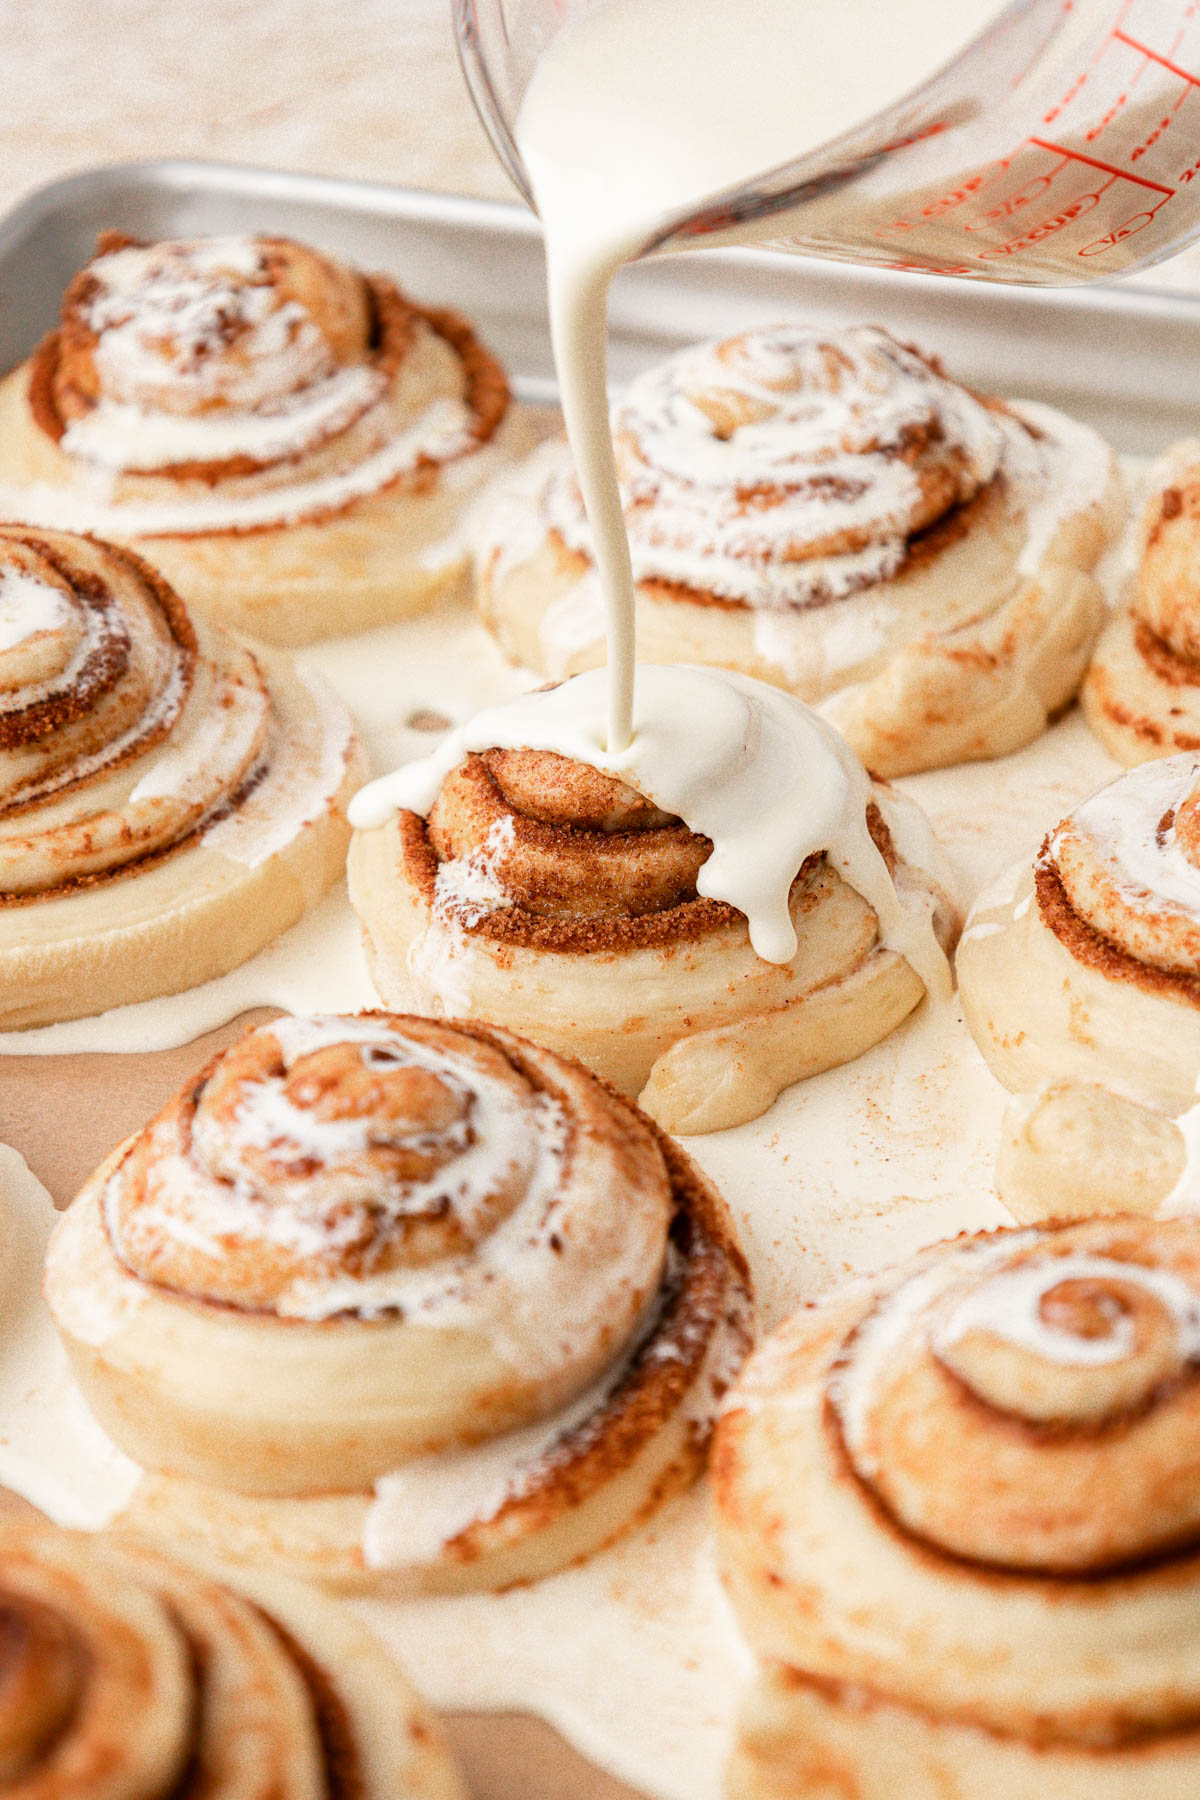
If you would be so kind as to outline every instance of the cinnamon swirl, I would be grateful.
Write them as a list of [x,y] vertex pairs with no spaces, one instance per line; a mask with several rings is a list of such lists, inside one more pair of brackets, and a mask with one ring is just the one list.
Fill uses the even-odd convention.
[[794,1315],[750,1361],[722,1416],[714,1456],[719,1556],[729,1596],[760,1667],[743,1709],[726,1791],[732,1800],[773,1800],[837,1792],[872,1800],[1134,1800],[1182,1800],[1200,1782],[1200,1645],[1193,1627],[1200,1574],[1200,1236],[1194,1223],[1116,1219],[961,1238]]
[[638,671],[638,724],[632,752],[611,758],[603,750],[605,683],[599,671],[480,714],[429,758],[363,790],[354,802],[350,881],[377,990],[389,1005],[415,991],[419,1004],[437,1012],[492,1019],[584,1060],[673,1132],[709,1131],[755,1118],[793,1081],[852,1059],[898,1026],[928,991],[949,992],[945,954],[955,921],[937,874],[937,851],[923,816],[897,793],[869,779],[836,732],[792,697],[741,675],[644,665]]
[[325,687],[278,656],[267,657],[192,619],[168,583],[132,551],[69,534],[0,525],[0,1023],[5,1029],[45,1024],[184,989],[238,966],[299,918],[339,874],[348,834],[344,808],[363,771],[351,720]]
[[[788,324],[688,349],[635,381],[612,417],[636,582],[639,652],[646,660],[706,663],[736,669],[782,686],[812,704],[822,703],[868,766],[883,776],[1006,753],[1034,739],[1075,692],[1103,621],[1105,602],[1092,570],[1120,522],[1122,505],[1114,457],[1096,434],[1046,407],[978,399],[943,375],[937,364],[874,327],[831,332]],[[603,624],[582,505],[564,445],[542,450],[500,495],[483,529],[476,562],[481,613],[511,658],[557,678],[603,661]]]
[[1080,694],[1090,725],[1111,753],[1127,766],[1200,748],[1200,502],[1200,442],[1188,441],[1175,445],[1151,472],[1136,535],[1136,560],[1130,602],[1107,624]]
[[281,1565],[337,1586],[437,1590],[500,1586],[537,1577],[590,1554],[697,1475],[704,1462],[715,1406],[748,1347],[749,1282],[721,1202],[675,1145],[581,1067],[496,1029],[367,1014],[285,1019],[252,1032],[206,1069],[94,1175],[59,1226],[47,1259],[46,1296],[85,1396],[111,1438],[149,1472],[123,1518],[172,1542],[198,1542],[240,1561]]
[[469,560],[458,528],[465,504],[495,467],[500,445],[514,441],[505,376],[464,319],[415,306],[387,277],[364,275],[336,259],[281,237],[218,237],[143,244],[109,233],[67,289],[60,322],[31,360],[0,383],[0,516],[94,532],[144,550],[198,610],[272,644],[299,644],[408,616],[459,588]]
[[1200,1056],[1200,756],[1182,755],[1134,768],[1073,810],[1046,839],[1033,866],[1008,877],[976,905],[959,946],[958,969],[966,1021],[993,1071],[1020,1098],[1008,1112],[998,1175],[1001,1197],[1018,1218],[1031,1219],[1105,1211],[1193,1211],[1200,1203],[1200,1172],[1193,1158]]
[[46,1522],[5,1522],[0,1532],[0,1787],[33,1800],[180,1800],[185,1793],[211,1800],[463,1800],[464,1793],[435,1724],[379,1640],[337,1603],[284,1578],[244,1573],[233,1582],[137,1542],[57,1530]]

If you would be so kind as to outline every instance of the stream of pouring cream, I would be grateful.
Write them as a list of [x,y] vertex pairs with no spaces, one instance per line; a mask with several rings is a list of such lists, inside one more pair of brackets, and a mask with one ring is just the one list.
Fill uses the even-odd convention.
[[607,296],[617,269],[644,249],[668,220],[686,217],[710,196],[803,155],[901,98],[964,47],[1000,9],[992,0],[727,0],[604,0],[560,29],[540,56],[520,110],[515,136],[545,229],[551,333],[565,422],[593,538],[605,607],[609,668],[608,751],[625,751],[632,736],[635,644],[633,580],[610,431],[606,375]]

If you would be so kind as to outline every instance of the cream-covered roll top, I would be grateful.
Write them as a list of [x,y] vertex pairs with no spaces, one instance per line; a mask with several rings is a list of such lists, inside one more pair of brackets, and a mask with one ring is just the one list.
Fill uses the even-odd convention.
[[[908,556],[908,540],[979,494],[996,475],[1005,452],[1006,423],[918,354],[874,327],[856,327],[832,337],[810,327],[783,325],[689,348],[636,380],[613,412],[614,437],[637,576],[758,606],[822,604],[895,574]],[[589,543],[575,480],[564,472],[547,496],[547,516],[570,549],[586,551]]]
[[[455,1027],[367,1014],[359,1018],[286,1019],[253,1032],[211,1067],[129,1144],[78,1207],[78,1232],[102,1234],[116,1266],[152,1294],[293,1321],[391,1322],[409,1342],[414,1386],[406,1400],[411,1452],[428,1452],[533,1420],[583,1389],[626,1341],[662,1277],[673,1200],[654,1141],[581,1070]],[[86,1315],[99,1296],[77,1290],[69,1249],[50,1260],[50,1294],[61,1322],[89,1336]],[[430,1357],[441,1362],[421,1385],[417,1373]],[[381,1469],[396,1451],[394,1438],[379,1450]]]
[[710,1130],[758,1116],[789,1082],[848,1059],[895,1027],[927,991],[938,1001],[951,989],[946,948],[958,926],[933,834],[916,806],[869,775],[836,731],[794,696],[731,671],[644,663],[638,670],[635,734],[629,749],[613,756],[604,748],[605,681],[598,670],[484,711],[448,736],[433,755],[382,777],[354,797],[350,885],[378,992],[393,1002],[412,986],[431,1011],[492,1019],[581,1059],[629,1093],[668,1130]]
[[151,568],[131,553],[86,538],[0,526],[0,894],[36,895],[164,853],[237,801],[267,754],[272,703],[261,671],[250,651],[226,640],[198,636],[178,598]]
[[[106,523],[118,536],[258,529],[328,513],[395,481],[461,456],[492,435],[508,404],[504,377],[461,320],[417,308],[392,284],[286,238],[213,237],[144,244],[111,235],[67,289],[58,330],[47,337],[29,367],[27,404],[44,448],[30,441],[24,517],[51,519],[55,499],[37,483],[69,480],[78,490],[61,501],[81,509],[80,524]],[[78,471],[91,468],[92,479],[80,486]]]
[[349,1588],[469,1589],[534,1579],[591,1553],[696,1477],[705,1462],[716,1407],[749,1347],[751,1284],[721,1201],[674,1143],[580,1065],[491,1027],[384,1014],[287,1018],[251,1032],[202,1072],[94,1174],[57,1228],[48,1253],[44,1292],[85,1398],[109,1436],[147,1471],[121,1516],[140,1531]]
[[[1113,452],[1094,432],[1050,408],[977,396],[945,375],[937,362],[873,326],[832,331],[785,323],[685,349],[635,379],[612,411],[612,429],[637,592],[638,647],[645,660],[700,663],[740,670],[823,705],[871,770],[887,776],[1013,750],[1045,729],[1048,716],[1074,693],[1104,620],[1103,596],[1092,570],[1124,514]],[[568,452],[544,449],[500,489],[481,525],[476,561],[482,614],[511,658],[559,679],[603,662],[603,618],[587,520]]]

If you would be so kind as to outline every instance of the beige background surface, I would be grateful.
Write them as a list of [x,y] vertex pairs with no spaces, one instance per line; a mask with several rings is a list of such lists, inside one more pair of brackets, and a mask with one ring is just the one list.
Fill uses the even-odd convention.
[[457,67],[447,0],[0,0],[4,105],[0,112],[0,208],[57,176],[116,159],[167,155],[206,157],[500,196],[512,191],[475,118]]

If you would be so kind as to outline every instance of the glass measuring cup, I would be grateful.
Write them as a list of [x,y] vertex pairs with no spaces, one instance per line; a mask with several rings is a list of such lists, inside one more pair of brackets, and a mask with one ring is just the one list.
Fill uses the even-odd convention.
[[[1012,0],[977,39],[904,99],[812,152],[711,196],[688,213],[665,217],[641,252],[737,239],[834,259],[1025,284],[1062,284],[1115,276],[1169,257],[1200,234],[1200,5],[1194,0]],[[498,154],[521,191],[532,200],[514,134],[519,107],[543,47],[570,18],[594,8],[595,0],[453,0],[455,30],[467,84]]]

